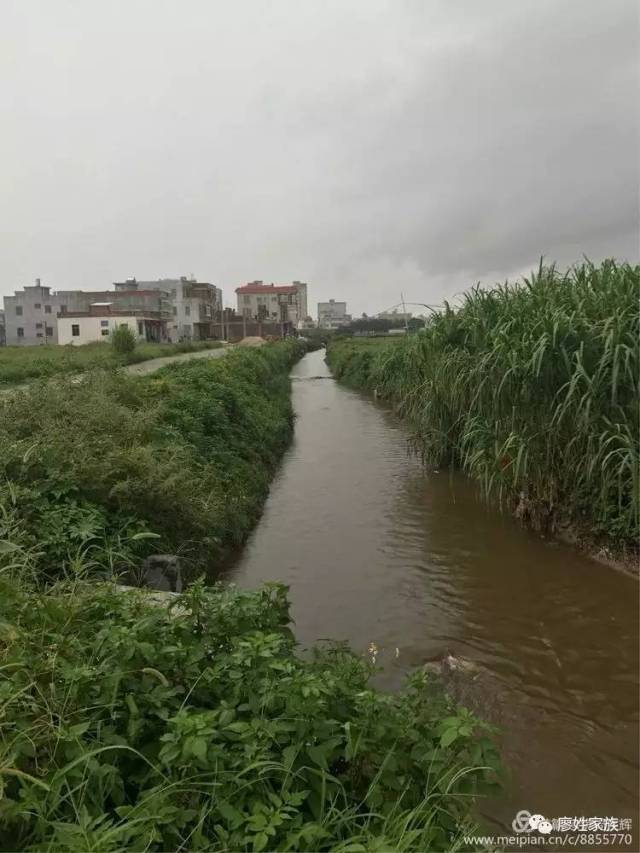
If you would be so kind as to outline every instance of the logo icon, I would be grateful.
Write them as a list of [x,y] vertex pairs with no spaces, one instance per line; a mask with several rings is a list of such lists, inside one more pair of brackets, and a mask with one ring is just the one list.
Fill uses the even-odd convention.
[[546,835],[550,833],[552,829],[552,823],[540,814],[532,814],[527,810],[519,810],[511,824],[515,833],[528,833],[536,830],[541,834]]

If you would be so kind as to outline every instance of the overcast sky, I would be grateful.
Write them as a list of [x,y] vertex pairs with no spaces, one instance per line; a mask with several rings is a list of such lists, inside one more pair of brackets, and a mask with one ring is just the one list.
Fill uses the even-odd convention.
[[637,259],[640,122],[638,2],[627,0],[168,0],[0,0],[0,169],[0,295],[30,283],[37,276],[54,288],[100,289],[123,277],[154,278],[193,274],[222,286],[227,304],[235,304],[234,287],[248,280],[309,281],[311,309],[319,298],[346,299],[353,313],[380,311],[399,301],[438,302],[480,280],[487,283],[530,269],[542,254],[565,265],[585,255]]

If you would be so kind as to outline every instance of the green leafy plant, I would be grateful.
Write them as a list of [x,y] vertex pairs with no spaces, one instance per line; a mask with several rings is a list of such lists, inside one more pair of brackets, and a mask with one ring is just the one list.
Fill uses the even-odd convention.
[[424,674],[416,675],[403,692],[388,696],[368,686],[372,665],[341,647],[319,649],[312,660],[298,659],[290,627],[285,587],[274,584],[250,593],[219,585],[207,589],[199,582],[170,607],[150,602],[144,592],[120,592],[108,584],[90,584],[76,576],[42,592],[31,583],[27,557],[22,558],[23,574],[6,571],[10,555],[0,552],[0,695],[4,710],[0,722],[0,822],[8,849],[119,850],[123,849],[176,850],[456,850],[468,825],[473,797],[495,790],[500,767],[489,729],[466,711],[456,710]]

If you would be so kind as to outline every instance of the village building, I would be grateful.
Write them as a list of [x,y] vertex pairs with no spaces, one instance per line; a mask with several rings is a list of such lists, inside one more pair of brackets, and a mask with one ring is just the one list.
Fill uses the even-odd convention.
[[238,314],[252,320],[268,320],[284,324],[290,323],[294,329],[301,328],[308,316],[307,307],[307,284],[296,280],[290,285],[278,285],[272,284],[266,285],[261,281],[253,281],[243,286],[236,288]]
[[62,345],[79,345],[97,342],[108,342],[112,333],[120,326],[128,326],[137,342],[166,342],[168,338],[167,327],[169,318],[161,312],[143,308],[122,307],[115,303],[96,302],[91,304],[87,311],[64,311],[58,315],[58,343]]

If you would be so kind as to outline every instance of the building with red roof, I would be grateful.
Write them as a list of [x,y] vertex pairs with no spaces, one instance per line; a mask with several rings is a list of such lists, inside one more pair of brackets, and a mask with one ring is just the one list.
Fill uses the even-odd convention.
[[289,285],[265,284],[261,281],[253,281],[236,288],[238,313],[250,320],[266,320],[284,323],[291,323],[294,328],[300,328],[308,315],[307,308],[307,284],[296,280]]

